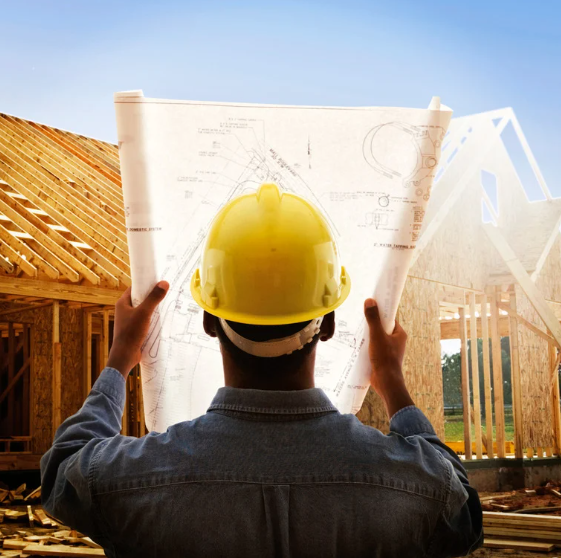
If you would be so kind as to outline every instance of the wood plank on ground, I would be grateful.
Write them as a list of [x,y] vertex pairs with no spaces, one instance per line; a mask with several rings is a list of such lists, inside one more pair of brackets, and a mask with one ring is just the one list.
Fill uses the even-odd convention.
[[544,552],[549,552],[555,548],[555,544],[551,543],[546,543],[523,541],[519,541],[507,539],[503,539],[485,538],[483,546],[487,548],[498,548],[507,549],[524,550]]
[[73,557],[77,558],[91,556],[105,556],[103,549],[98,549],[86,547],[71,547],[63,545],[43,545],[31,543],[24,543],[28,545],[23,548],[23,556],[30,555],[66,557]]

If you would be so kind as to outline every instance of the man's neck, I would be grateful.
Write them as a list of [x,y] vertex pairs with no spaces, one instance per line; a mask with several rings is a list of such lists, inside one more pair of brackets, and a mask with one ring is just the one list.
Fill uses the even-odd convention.
[[281,382],[277,379],[272,379],[264,377],[248,377],[244,374],[228,374],[225,370],[225,386],[243,389],[272,390],[281,391],[290,391],[308,389],[315,387],[312,373],[311,377],[292,374],[290,378],[283,378]]

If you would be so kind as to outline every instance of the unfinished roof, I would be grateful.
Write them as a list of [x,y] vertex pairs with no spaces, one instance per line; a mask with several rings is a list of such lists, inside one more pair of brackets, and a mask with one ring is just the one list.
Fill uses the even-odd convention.
[[[473,189],[479,192],[479,199],[487,211],[488,219],[497,226],[527,271],[535,277],[541,268],[555,240],[558,236],[561,223],[561,198],[553,199],[512,108],[499,110],[453,119],[444,142],[439,169],[427,211],[415,259],[430,242],[449,212],[461,212],[465,210],[458,204],[465,189]],[[530,201],[501,135],[509,123],[513,128],[526,158],[545,199],[538,201]],[[496,258],[490,275],[508,274],[508,269],[503,260]],[[496,195],[494,200],[481,182],[484,173],[493,179]]]
[[119,165],[118,149],[114,145],[0,113],[0,279],[17,278],[34,280],[44,286],[46,282],[107,289],[122,290],[130,284],[130,275]]
[[[7,294],[50,297],[76,301],[112,304],[130,282],[130,275],[118,151],[115,145],[0,113],[0,290]],[[465,210],[461,205],[462,192],[474,191],[524,267],[535,278],[559,234],[561,219],[561,200],[552,198],[512,109],[509,108],[453,119],[443,146],[440,166],[414,259],[431,243],[447,215]],[[546,199],[542,201],[529,201],[500,134],[511,123]],[[495,176],[498,205],[482,185],[481,175],[486,172]],[[509,270],[501,258],[494,256],[490,276],[508,275]]]

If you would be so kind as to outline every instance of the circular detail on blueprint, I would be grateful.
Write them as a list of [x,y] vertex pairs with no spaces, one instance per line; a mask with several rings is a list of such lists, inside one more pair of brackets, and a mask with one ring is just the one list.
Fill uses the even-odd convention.
[[428,157],[425,162],[426,167],[430,168],[434,168],[436,166],[437,162],[436,158],[432,157]]
[[389,197],[388,195],[384,195],[379,197],[378,202],[381,207],[387,207],[389,204]]
[[429,194],[425,194],[423,197],[424,200],[427,201],[428,201],[430,197]]
[[369,165],[382,174],[390,178],[400,178],[404,180],[414,175],[422,165],[422,159],[420,150],[415,139],[416,128],[400,122],[391,122],[374,127],[366,136],[363,145],[363,154]]
[[422,188],[418,188],[416,191],[416,195],[419,196],[421,196],[423,194],[423,190]]

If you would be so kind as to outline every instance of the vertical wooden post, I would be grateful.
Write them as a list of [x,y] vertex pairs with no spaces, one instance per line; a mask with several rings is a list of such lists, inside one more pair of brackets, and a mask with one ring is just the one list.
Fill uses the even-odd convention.
[[109,352],[109,309],[104,309],[103,314],[102,337],[102,361],[100,366],[101,370],[106,366],[108,358]]
[[53,303],[53,323],[52,328],[53,352],[52,403],[52,427],[53,437],[61,421],[61,399],[62,395],[61,372],[61,354],[60,331],[60,310],[59,301],[55,300]]
[[491,333],[492,351],[493,373],[493,387],[497,450],[497,454],[500,459],[506,457],[505,446],[504,407],[502,360],[501,338],[499,332],[499,310],[497,303],[500,299],[500,291],[491,294],[490,300],[491,320]]
[[559,359],[556,347],[552,344],[548,344],[549,352],[550,372],[551,384],[553,419],[554,447],[554,453],[559,456],[561,453],[561,419],[560,396],[559,376],[558,372],[559,364]]
[[[22,377],[23,385],[23,390],[22,394],[23,398],[22,402],[23,406],[23,435],[30,435],[30,414],[31,416],[30,407],[30,376],[31,364],[30,362]],[[28,324],[23,324],[23,362],[24,364],[30,360],[30,328]]]
[[475,292],[469,293],[470,315],[470,326],[472,378],[473,402],[475,435],[476,441],[476,453],[477,459],[483,459],[482,447],[481,412],[479,379],[478,350],[477,321],[475,306]]
[[[10,385],[15,374],[15,333],[13,324],[11,321],[8,326],[8,385]],[[15,400],[15,390],[13,387],[8,394],[7,399],[7,411],[8,431],[11,433],[14,429],[14,420],[15,414],[14,410]]]
[[465,313],[465,307],[461,306],[459,310],[460,319],[459,320],[460,327],[461,355],[461,375],[462,393],[463,411],[464,431],[465,459],[472,459],[471,424],[469,374],[467,340],[467,327]]
[[[521,389],[519,354],[518,325],[518,321],[516,317],[509,315],[510,348],[511,360],[511,369],[512,397],[514,424],[514,436],[515,458],[523,458],[523,445]],[[517,312],[516,295],[513,290],[510,294],[510,307],[515,315]]]
[[487,297],[484,293],[481,297],[481,327],[483,358],[484,380],[485,404],[486,427],[485,431],[486,437],[486,446],[488,458],[494,458],[493,439],[493,412],[492,403],[491,380],[490,354],[489,347],[489,337],[487,313],[488,306],[487,301]]
[[91,312],[83,311],[83,344],[84,366],[84,398],[86,398],[91,390],[92,384],[92,316]]

